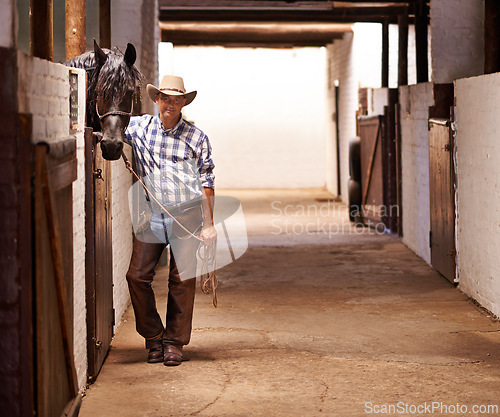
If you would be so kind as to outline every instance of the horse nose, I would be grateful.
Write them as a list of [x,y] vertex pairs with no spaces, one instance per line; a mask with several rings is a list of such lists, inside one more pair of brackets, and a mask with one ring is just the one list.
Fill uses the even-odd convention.
[[111,160],[116,160],[120,158],[123,148],[123,142],[119,141],[114,141],[105,139],[101,141],[101,148],[102,154],[104,159]]

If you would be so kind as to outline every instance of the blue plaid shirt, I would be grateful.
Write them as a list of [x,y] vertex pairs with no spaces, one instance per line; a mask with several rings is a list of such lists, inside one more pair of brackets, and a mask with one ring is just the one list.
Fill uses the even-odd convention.
[[173,128],[166,130],[158,116],[145,115],[132,117],[125,133],[125,142],[132,146],[137,164],[138,173],[149,189],[161,203],[168,206],[187,202],[202,195],[202,187],[214,188],[214,164],[211,157],[212,150],[208,137],[199,129],[181,117],[179,121]]

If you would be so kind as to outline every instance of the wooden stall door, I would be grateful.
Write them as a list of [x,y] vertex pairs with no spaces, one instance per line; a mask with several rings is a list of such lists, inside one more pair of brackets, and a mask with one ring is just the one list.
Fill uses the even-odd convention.
[[73,216],[72,182],[76,179],[77,170],[75,138],[54,144],[34,146],[35,169],[34,176],[34,198],[35,260],[34,264],[35,326],[35,342],[36,380],[35,387],[37,403],[37,416],[46,417],[65,415],[73,415],[79,407],[78,387],[73,355]]
[[360,155],[361,157],[361,178],[362,200],[362,213],[363,219],[366,224],[375,226],[381,222],[383,214],[381,210],[384,204],[383,197],[383,179],[382,136],[382,116],[363,116],[359,117],[358,122],[359,135],[361,139]]
[[429,174],[430,196],[430,213],[431,233],[430,237],[431,253],[431,262],[434,268],[453,283],[455,274],[455,217],[453,160],[452,156],[453,148],[453,137],[451,132],[449,119],[431,118],[429,122]]
[[384,108],[384,114],[372,116],[359,116],[357,126],[358,134],[360,138],[361,180],[361,199],[362,203],[361,214],[364,224],[393,233],[398,231],[400,215],[398,196],[398,180],[399,162],[396,130],[398,93],[397,89],[389,89],[387,93],[388,103]]
[[97,377],[109,349],[113,333],[114,319],[112,270],[113,266],[112,255],[111,214],[111,175],[110,162],[102,159],[101,150],[90,128],[86,128],[85,133],[86,206],[86,287],[88,342],[88,378],[91,383]]

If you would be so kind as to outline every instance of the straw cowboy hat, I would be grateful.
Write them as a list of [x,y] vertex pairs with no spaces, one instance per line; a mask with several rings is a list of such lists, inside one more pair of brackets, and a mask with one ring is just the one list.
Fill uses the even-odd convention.
[[156,103],[155,96],[158,94],[163,93],[169,95],[184,95],[186,99],[185,105],[190,104],[194,99],[196,97],[197,91],[194,91],[187,93],[184,87],[184,83],[182,78],[177,76],[171,75],[165,75],[162,79],[159,89],[151,84],[147,84],[147,92],[150,98]]

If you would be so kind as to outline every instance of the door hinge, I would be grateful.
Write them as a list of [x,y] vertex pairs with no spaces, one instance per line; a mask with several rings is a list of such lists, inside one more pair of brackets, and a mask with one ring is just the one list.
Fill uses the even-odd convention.
[[429,231],[429,247],[432,248],[432,231]]
[[112,312],[112,326],[115,326],[115,310],[113,307]]
[[446,144],[444,147],[444,151],[450,152],[451,150],[451,146],[450,144]]

